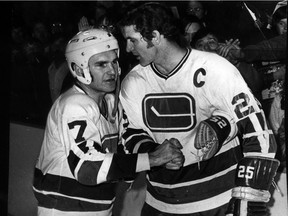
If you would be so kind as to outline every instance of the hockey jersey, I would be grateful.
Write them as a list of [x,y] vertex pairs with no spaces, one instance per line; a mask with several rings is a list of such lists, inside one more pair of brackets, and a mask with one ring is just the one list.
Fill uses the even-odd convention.
[[115,198],[115,183],[120,180],[126,178],[134,177],[136,172],[149,169],[149,165],[148,154],[125,154],[123,146],[119,142],[119,115],[111,121],[111,114],[114,102],[114,96],[108,93],[104,98],[103,102],[106,108],[107,115],[102,115],[99,110],[97,103],[91,98],[79,87],[75,85],[58,98],[53,105],[48,115],[44,138],[38,160],[35,169],[33,189],[38,202],[38,215],[79,215],[108,216],[112,214],[112,209]]
[[[244,155],[254,154],[270,157],[275,157],[275,145],[271,131],[267,128],[265,117],[259,103],[254,97],[238,70],[225,59],[215,54],[188,49],[186,54],[179,63],[167,77],[161,74],[153,63],[145,67],[137,64],[123,80],[120,95],[120,100],[127,116],[126,132],[122,135],[127,148],[131,152],[145,152],[155,148],[156,143],[160,144],[166,139],[177,138],[183,146],[182,151],[185,157],[184,165],[179,171],[165,169],[164,167],[154,169],[148,172],[147,183],[146,203],[162,212],[174,214],[186,214],[200,212],[216,208],[229,202],[231,195],[231,190],[234,186],[235,171],[237,163]],[[197,127],[200,122],[210,117],[222,113],[224,113],[231,117],[230,121],[237,125],[239,137],[234,135],[233,139],[224,145],[216,155],[207,161],[201,161],[201,151],[195,147],[194,142]]]

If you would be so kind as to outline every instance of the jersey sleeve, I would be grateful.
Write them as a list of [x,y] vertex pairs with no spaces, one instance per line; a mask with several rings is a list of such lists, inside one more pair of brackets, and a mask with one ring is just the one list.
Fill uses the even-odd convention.
[[271,157],[275,157],[276,148],[276,144],[274,136],[272,132],[268,127],[265,115],[260,103],[254,96],[239,72],[233,65],[229,63],[223,58],[218,58],[212,65],[206,66],[216,71],[207,76],[207,84],[210,83],[210,88],[206,92],[216,110],[221,110],[230,114],[234,119],[237,125],[239,134],[243,141],[242,142],[243,152],[245,156],[252,155]]
[[85,98],[77,98],[82,103],[72,103],[64,112],[65,117],[63,122],[62,129],[64,134],[63,139],[66,151],[67,159],[70,169],[74,177],[81,183],[87,185],[95,185],[100,183],[117,181],[122,179],[135,177],[136,172],[149,169],[149,161],[148,154],[144,154],[140,155],[134,154],[117,153],[119,135],[117,130],[103,134],[103,130],[101,130],[100,117],[100,113],[97,105],[93,104],[91,101],[85,102]]
[[[123,121],[124,119],[123,129],[123,133],[122,138],[126,148],[130,153],[134,153],[138,152],[140,153],[153,151],[159,144],[154,142],[153,136],[149,132],[143,121],[143,114],[141,113],[142,109],[142,99],[144,95],[139,95],[139,93],[145,94],[145,84],[141,81],[141,77],[139,77],[137,73],[133,73],[133,71],[127,76],[126,76],[122,83],[122,86],[119,97],[124,110]],[[129,119],[126,117],[129,116]]]

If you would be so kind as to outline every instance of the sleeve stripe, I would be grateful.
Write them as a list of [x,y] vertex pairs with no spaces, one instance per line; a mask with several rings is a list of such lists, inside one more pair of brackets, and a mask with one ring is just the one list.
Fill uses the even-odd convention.
[[[269,135],[261,125],[259,121],[259,116],[258,116],[255,114],[254,114],[249,117],[252,124],[254,128],[256,133],[260,133],[256,135],[258,140],[261,147],[261,152],[266,153],[268,153],[269,147]],[[268,136],[265,136],[266,135]]]
[[141,145],[142,144],[147,142],[151,142],[151,139],[144,139],[142,140],[141,140],[137,143],[135,145],[132,152],[134,153],[138,153],[139,149]]
[[[145,142],[153,142],[153,141],[150,137],[143,133],[144,134],[135,134],[129,137],[130,138],[125,141],[125,146],[128,151],[129,149],[129,152],[135,151],[135,148],[138,149],[140,148],[141,144],[143,144],[143,142],[141,141],[145,140]],[[136,147],[136,146],[140,141],[140,144]]]
[[98,173],[97,180],[97,184],[99,184],[107,181],[107,177],[109,169],[110,171],[111,162],[112,164],[113,155],[115,154],[107,153]]

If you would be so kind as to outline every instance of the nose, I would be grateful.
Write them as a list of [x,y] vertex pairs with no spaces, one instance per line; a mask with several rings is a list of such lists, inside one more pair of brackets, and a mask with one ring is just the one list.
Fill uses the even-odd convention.
[[132,42],[128,41],[127,40],[126,48],[126,52],[128,52],[128,53],[132,51],[133,50],[133,46]]
[[109,67],[109,72],[110,74],[114,74],[118,73],[119,67],[118,63],[111,62],[108,67]]

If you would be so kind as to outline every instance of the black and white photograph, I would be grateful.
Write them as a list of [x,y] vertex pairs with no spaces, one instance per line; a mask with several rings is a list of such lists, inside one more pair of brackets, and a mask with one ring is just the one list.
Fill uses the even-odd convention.
[[8,143],[4,145],[2,155],[7,157],[7,184],[2,184],[0,192],[0,215],[15,216],[288,216],[287,177],[286,105],[287,33],[287,0],[253,1],[233,1],[223,0],[201,1],[192,0],[176,1],[109,0],[105,1],[10,1],[1,3],[7,5],[11,25],[9,45],[10,63],[8,69],[9,108]]

